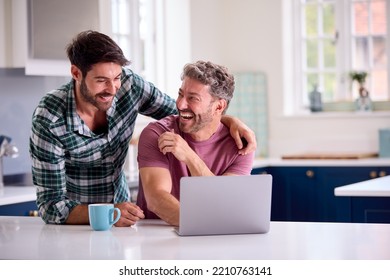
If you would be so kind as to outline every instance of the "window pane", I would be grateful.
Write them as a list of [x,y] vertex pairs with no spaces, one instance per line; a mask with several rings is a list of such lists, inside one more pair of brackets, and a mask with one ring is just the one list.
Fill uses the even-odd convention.
[[317,68],[318,66],[318,42],[315,40],[307,40],[306,45],[307,68]]
[[354,67],[357,69],[367,69],[369,65],[368,60],[369,59],[368,54],[368,39],[366,38],[357,38],[355,41],[355,50]]
[[324,84],[323,101],[334,101],[335,99],[335,95],[337,91],[336,87],[336,75],[333,73],[326,73],[328,74],[324,74]]
[[112,29],[113,33],[128,34],[130,33],[130,28],[131,26],[130,21],[130,17],[128,16],[129,6],[129,2],[126,0],[112,0],[111,4],[112,10]]
[[327,68],[332,68],[336,67],[336,48],[332,41],[330,40],[324,40],[324,66]]
[[129,38],[125,36],[118,36],[118,38],[117,42],[119,46],[120,46],[123,51],[124,55],[129,58],[131,58],[132,53],[131,46],[129,42]]
[[305,6],[305,17],[306,35],[310,37],[312,36],[316,36],[317,34],[317,17],[318,19],[317,10],[317,5],[309,5]]
[[130,4],[129,1],[125,0],[119,0],[119,6],[118,4],[119,14],[120,19],[121,17],[121,22],[118,28],[119,33],[124,34],[128,34],[132,31],[130,31],[131,26],[129,12],[130,8]]
[[113,33],[118,33],[119,26],[118,15],[118,11],[117,6],[118,4],[116,0],[112,0],[111,4],[112,12],[112,29]]
[[384,70],[382,71],[372,71],[371,75],[372,85],[372,91],[370,94],[373,99],[378,101],[383,100],[387,100],[389,99],[388,92],[387,73],[388,72]]
[[311,74],[307,74],[307,81],[306,87],[307,91],[311,91],[315,86],[319,85],[319,79],[318,74],[314,73],[309,73]]
[[324,35],[329,35],[333,36],[335,33],[335,9],[333,4],[326,4],[324,5],[323,18],[323,29]]
[[371,5],[372,13],[372,33],[375,34],[386,34],[386,27],[387,23],[386,16],[386,2],[383,0],[379,0],[377,1],[373,1]]
[[357,2],[353,4],[353,15],[352,13],[354,25],[353,27],[354,29],[354,33],[357,35],[364,35],[368,34],[368,29],[369,25],[368,18],[368,4],[364,2]]
[[373,38],[373,66],[376,67],[386,67],[387,65],[387,58],[386,47],[385,38]]

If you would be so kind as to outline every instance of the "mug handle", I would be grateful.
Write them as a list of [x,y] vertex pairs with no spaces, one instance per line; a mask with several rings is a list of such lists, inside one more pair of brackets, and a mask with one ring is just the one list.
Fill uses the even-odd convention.
[[[113,221],[109,223],[111,224],[109,225],[112,225],[116,223],[119,219],[121,215],[121,213],[119,209],[120,208],[114,208],[110,209],[110,218],[111,216]],[[114,214],[115,211],[117,214],[116,218],[114,219],[113,220]],[[110,219],[111,221],[111,218]]]

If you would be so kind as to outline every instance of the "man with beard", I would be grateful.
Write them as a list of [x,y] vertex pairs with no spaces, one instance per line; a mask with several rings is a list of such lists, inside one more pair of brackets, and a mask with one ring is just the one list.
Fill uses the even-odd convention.
[[144,211],[145,218],[154,219],[159,218],[176,227],[179,223],[179,216],[180,178],[187,176],[249,175],[252,169],[254,152],[241,155],[228,129],[221,121],[233,96],[235,82],[233,75],[229,74],[226,68],[210,62],[199,61],[192,64],[187,64],[184,68],[182,76],[182,84],[179,90],[176,105],[179,114],[175,116],[169,116],[159,121],[151,123],[141,132],[138,147],[138,160],[140,176],[140,186],[137,201],[137,205]]
[[[30,142],[30,154],[32,162],[33,183],[37,188],[37,204],[40,216],[46,223],[67,224],[89,224],[88,203],[113,203],[121,212],[121,217],[115,226],[130,226],[144,218],[144,213],[138,206],[130,202],[130,195],[123,168],[138,113],[158,119],[177,113],[174,99],[158,90],[154,85],[144,80],[125,66],[130,63],[125,57],[119,46],[109,36],[93,31],[87,31],[79,33],[67,47],[67,54],[70,61],[72,80],[58,89],[50,92],[42,98],[33,115]],[[243,154],[254,150],[256,146],[254,133],[240,121],[227,116],[224,120],[230,128]],[[242,147],[240,136],[245,138],[250,144],[246,147]]]

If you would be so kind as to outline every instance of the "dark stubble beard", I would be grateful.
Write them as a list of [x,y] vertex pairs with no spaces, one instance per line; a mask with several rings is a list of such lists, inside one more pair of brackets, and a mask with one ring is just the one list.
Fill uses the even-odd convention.
[[91,104],[101,111],[107,111],[111,106],[112,102],[106,103],[99,102],[96,100],[97,96],[102,95],[110,95],[111,97],[111,94],[104,92],[102,92],[95,96],[89,90],[85,82],[85,79],[82,79],[80,85],[80,90],[81,98],[86,102]]

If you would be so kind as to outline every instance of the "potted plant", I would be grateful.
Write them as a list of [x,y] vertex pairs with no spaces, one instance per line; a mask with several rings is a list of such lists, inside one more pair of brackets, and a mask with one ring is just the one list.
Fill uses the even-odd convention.
[[351,77],[352,82],[356,81],[358,83],[359,87],[359,96],[356,101],[356,109],[359,111],[371,111],[372,109],[372,104],[371,99],[370,99],[368,90],[365,87],[365,82],[368,75],[368,73],[364,71],[353,71],[349,73],[350,79]]
[[352,81],[357,81],[360,87],[364,87],[365,81],[368,75],[368,73],[364,71],[353,71],[349,74]]

